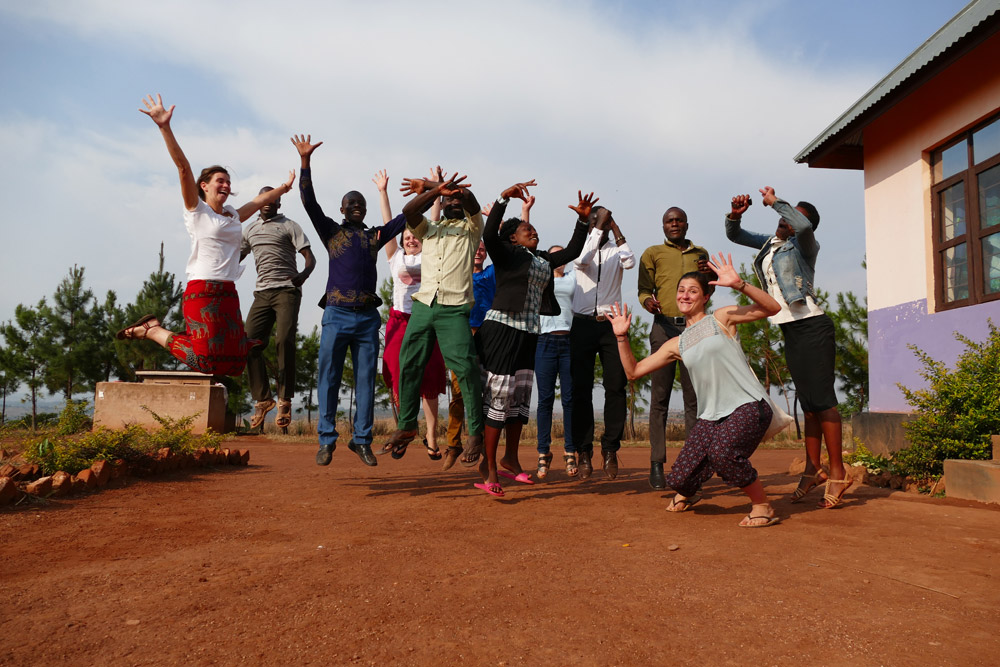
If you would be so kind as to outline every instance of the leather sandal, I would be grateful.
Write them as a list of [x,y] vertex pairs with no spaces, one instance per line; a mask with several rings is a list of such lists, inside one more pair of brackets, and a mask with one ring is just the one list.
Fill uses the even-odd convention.
[[576,477],[578,473],[577,458],[575,453],[567,453],[563,455],[565,466],[567,477]]
[[[148,313],[132,324],[116,333],[116,339],[121,340],[138,340],[145,339],[147,334],[150,329],[159,325],[156,316]],[[150,323],[156,321],[155,325]]]
[[539,454],[537,464],[536,475],[538,479],[544,479],[547,475],[553,459],[553,454],[550,452],[543,454]]
[[278,410],[275,421],[276,426],[280,428],[285,428],[291,424],[291,400],[283,399],[279,399],[277,404],[278,406]]
[[[840,480],[826,479],[826,488],[823,500],[818,505],[819,508],[826,509],[831,509],[841,504],[845,493],[854,483],[854,479],[846,479]],[[844,484],[843,488],[836,494],[831,493],[829,489],[831,484]]]
[[818,471],[812,475],[801,475],[799,482],[796,488],[791,495],[790,503],[795,503],[799,502],[813,489],[819,486],[825,482],[826,478],[821,477],[823,471]]
[[261,427],[266,418],[267,413],[277,405],[273,399],[267,399],[262,401],[257,401],[250,423],[251,429],[256,429]]

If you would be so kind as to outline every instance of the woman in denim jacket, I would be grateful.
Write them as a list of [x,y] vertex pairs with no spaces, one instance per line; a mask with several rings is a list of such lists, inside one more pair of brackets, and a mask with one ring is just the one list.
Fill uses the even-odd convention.
[[[726,218],[726,237],[738,244],[759,249],[753,263],[755,273],[762,287],[781,304],[781,311],[768,319],[780,327],[785,339],[786,361],[805,415],[806,468],[792,496],[792,502],[798,502],[812,489],[825,482],[826,491],[820,508],[837,507],[851,483],[847,480],[842,458],[842,427],[835,391],[835,343],[833,323],[816,302],[814,287],[815,266],[819,248],[814,234],[820,219],[817,209],[809,202],[799,202],[795,207],[776,197],[773,187],[759,189],[765,206],[770,206],[782,217],[773,236],[741,229],[742,214],[753,204],[749,195],[739,195],[732,198],[731,211]],[[824,438],[830,461],[830,475],[823,473],[820,458]]]

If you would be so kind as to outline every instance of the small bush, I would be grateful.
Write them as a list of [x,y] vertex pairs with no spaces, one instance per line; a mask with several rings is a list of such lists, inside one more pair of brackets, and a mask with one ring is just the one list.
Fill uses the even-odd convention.
[[1000,433],[1000,331],[991,319],[988,323],[990,331],[985,341],[980,343],[956,333],[955,337],[967,347],[959,357],[953,370],[913,345],[909,346],[925,369],[919,374],[929,383],[926,389],[912,390],[898,384],[907,401],[916,410],[916,418],[904,424],[911,446],[895,453],[893,460],[916,476],[940,475],[943,471],[943,460],[948,459],[982,460],[991,458],[990,434]]
[[74,401],[72,400],[67,400],[65,405],[59,416],[56,431],[56,435],[68,435],[85,431],[90,430],[92,426],[92,421],[90,416],[87,411],[89,404],[87,400]]

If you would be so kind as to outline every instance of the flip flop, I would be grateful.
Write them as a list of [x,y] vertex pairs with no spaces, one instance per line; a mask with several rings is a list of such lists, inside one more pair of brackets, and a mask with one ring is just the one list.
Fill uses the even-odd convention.
[[500,498],[504,497],[505,495],[504,491],[499,483],[492,483],[486,482],[484,483],[474,483],[474,487],[486,491],[489,495]]
[[751,521],[761,519],[766,519],[766,523],[755,524],[739,522],[739,527],[754,528],[761,528],[774,525],[780,522],[781,518],[777,516],[757,515],[748,514],[743,521]]
[[442,455],[441,451],[437,447],[431,448],[428,443],[426,437],[423,440],[423,445],[427,452],[428,457],[432,460],[436,461],[442,459]]
[[412,436],[404,431],[397,430],[390,437],[380,450],[374,453],[379,456],[387,454],[392,454],[392,458],[397,459],[402,458],[408,445],[417,435],[416,431],[412,431]]
[[[671,498],[670,503],[666,509],[666,511],[675,513],[684,512],[691,508],[701,500],[702,496],[696,494],[679,501],[676,500],[676,495]],[[678,509],[678,505],[682,505],[682,507]]]
[[535,483],[527,472],[522,472],[516,475],[506,470],[500,469],[496,472],[501,476],[528,485],[534,485]]

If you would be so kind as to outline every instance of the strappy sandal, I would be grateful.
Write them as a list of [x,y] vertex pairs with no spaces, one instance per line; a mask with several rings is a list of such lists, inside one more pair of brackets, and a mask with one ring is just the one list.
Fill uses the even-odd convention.
[[435,445],[434,449],[430,447],[426,438],[423,438],[423,444],[427,452],[428,457],[432,460],[436,461],[442,459],[442,454],[439,448]]
[[[826,479],[826,489],[823,500],[817,506],[823,509],[831,509],[841,504],[845,493],[854,483],[854,479],[846,479],[840,480]],[[830,484],[845,484],[838,494],[829,493]]]
[[821,477],[822,471],[818,471],[812,475],[801,475],[799,482],[796,488],[791,495],[790,503],[795,503],[800,502],[810,491],[824,483],[827,480]]
[[280,428],[287,428],[291,422],[291,400],[283,399],[279,399],[277,404],[278,406],[278,410],[275,421],[276,426]]
[[547,475],[553,459],[553,455],[549,452],[544,454],[539,454],[538,457],[536,475],[538,479],[544,479]]
[[[116,339],[121,340],[129,340],[133,339],[138,340],[145,339],[150,329],[159,325],[159,321],[155,324],[150,324],[150,322],[158,320],[156,316],[148,313],[132,324],[116,333]],[[141,327],[140,331],[134,331]]]
[[265,420],[268,412],[273,409],[276,405],[275,401],[271,399],[267,399],[262,401],[258,401],[255,406],[254,412],[251,418],[250,425],[250,429],[257,429],[261,427]]
[[576,453],[567,453],[563,456],[564,460],[567,476],[572,477],[576,477],[578,473],[578,467]]

